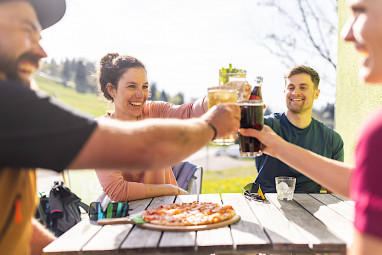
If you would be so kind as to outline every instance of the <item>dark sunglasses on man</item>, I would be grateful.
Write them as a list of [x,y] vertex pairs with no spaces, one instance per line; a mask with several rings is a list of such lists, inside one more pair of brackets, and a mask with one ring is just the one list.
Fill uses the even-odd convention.
[[250,200],[261,201],[265,200],[265,197],[260,187],[260,186],[261,185],[254,182],[252,183],[250,183],[244,186],[243,190],[243,194],[246,198]]

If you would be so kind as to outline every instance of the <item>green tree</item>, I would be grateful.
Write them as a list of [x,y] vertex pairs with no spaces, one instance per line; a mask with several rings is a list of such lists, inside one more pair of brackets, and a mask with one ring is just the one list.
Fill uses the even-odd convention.
[[169,100],[170,102],[176,105],[179,105],[184,104],[184,98],[183,93],[179,92],[178,94],[173,97]]
[[155,101],[156,99],[157,101],[157,95],[158,91],[157,90],[157,86],[155,82],[154,81],[151,85],[150,83],[150,92],[151,96],[150,94],[149,100]]
[[87,77],[86,84],[91,92],[94,93],[98,93],[97,80],[96,67],[94,63],[92,62],[86,62],[85,67],[85,69]]
[[69,59],[66,59],[64,63],[63,70],[62,68],[62,73],[61,78],[62,76],[62,82],[64,86],[67,86],[67,84],[71,77],[71,64]]
[[59,77],[60,75],[59,76],[60,65],[58,64],[57,63],[55,59],[52,59],[50,63],[49,63],[46,71],[49,75]]
[[75,73],[77,69],[77,60],[76,59],[72,59],[72,61],[70,61],[70,68],[71,72]]
[[168,102],[168,96],[163,89],[161,93],[160,100],[163,101]]
[[86,92],[87,77],[86,70],[84,64],[82,60],[79,60],[77,64],[76,74],[75,76],[76,90],[83,93]]

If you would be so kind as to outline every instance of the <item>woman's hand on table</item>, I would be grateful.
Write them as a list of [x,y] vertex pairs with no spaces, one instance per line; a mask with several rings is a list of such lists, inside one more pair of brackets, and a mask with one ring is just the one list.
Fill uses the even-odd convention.
[[177,187],[179,188],[179,195],[190,195],[190,193],[189,193],[185,190],[181,188]]

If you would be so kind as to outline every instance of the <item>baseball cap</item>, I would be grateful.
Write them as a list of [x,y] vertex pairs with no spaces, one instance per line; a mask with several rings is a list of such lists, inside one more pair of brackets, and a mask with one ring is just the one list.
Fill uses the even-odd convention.
[[29,2],[34,8],[38,17],[42,29],[45,29],[53,25],[59,21],[60,20],[61,20],[65,13],[66,9],[66,4],[65,0],[0,0],[0,2],[21,1]]

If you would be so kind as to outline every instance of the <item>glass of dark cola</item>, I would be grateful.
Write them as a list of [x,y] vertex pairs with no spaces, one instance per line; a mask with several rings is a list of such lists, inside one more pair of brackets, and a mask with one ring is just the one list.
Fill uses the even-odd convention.
[[[251,128],[259,130],[262,130],[264,123],[263,111],[264,107],[262,100],[246,100],[244,101],[239,101],[238,104],[241,109],[241,115],[240,128]],[[253,157],[262,155],[262,149],[263,145],[259,140],[253,137],[244,136],[240,134],[238,134],[240,149],[240,155],[244,157]]]

